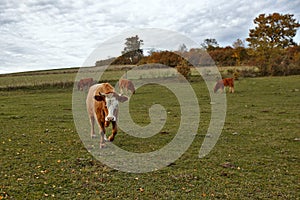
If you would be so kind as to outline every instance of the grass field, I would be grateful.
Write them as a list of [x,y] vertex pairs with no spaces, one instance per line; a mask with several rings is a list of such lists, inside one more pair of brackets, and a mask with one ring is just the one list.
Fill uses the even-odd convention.
[[[197,79],[191,82],[199,101],[201,112],[201,120],[196,137],[189,149],[174,163],[158,171],[141,174],[134,174],[117,171],[103,164],[91,156],[84,146],[77,133],[74,125],[72,111],[72,87],[49,86],[40,88],[36,83],[25,89],[0,90],[0,150],[1,154],[0,171],[0,199],[300,199],[300,178],[299,169],[300,135],[299,131],[300,125],[300,76],[290,76],[288,77],[270,77],[242,79],[236,82],[235,94],[227,94],[227,116],[223,131],[215,147],[206,158],[199,159],[198,154],[209,124],[210,116],[210,100],[204,83]],[[127,135],[120,130],[113,144],[129,151],[138,152],[149,152],[160,148],[166,144],[173,138],[177,131],[180,118],[180,111],[178,103],[171,92],[160,86],[151,85],[140,88],[132,98],[130,102],[132,117],[136,123],[143,125],[149,123],[148,109],[154,102],[163,105],[168,112],[168,120],[162,132],[148,139],[138,139]],[[27,77],[37,77],[44,76],[50,80],[52,76],[56,76],[55,81],[62,81],[59,73],[55,75],[47,74],[31,75]],[[13,85],[8,77],[0,77],[1,86]],[[68,81],[72,81],[73,74],[68,74]],[[25,76],[14,77],[21,81]]]

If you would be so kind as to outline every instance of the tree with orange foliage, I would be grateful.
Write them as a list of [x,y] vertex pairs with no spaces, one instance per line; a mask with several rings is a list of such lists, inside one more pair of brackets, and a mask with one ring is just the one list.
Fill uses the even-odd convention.
[[269,15],[261,14],[253,20],[256,25],[255,29],[250,29],[249,38],[246,39],[249,43],[250,48],[254,49],[254,56],[256,57],[257,63],[260,68],[262,75],[275,75],[282,72],[281,66],[282,60],[282,55],[287,47],[295,46],[297,45],[293,40],[293,38],[296,34],[297,30],[300,26],[300,24],[294,19],[292,14],[287,14],[283,15],[278,13],[274,13]]

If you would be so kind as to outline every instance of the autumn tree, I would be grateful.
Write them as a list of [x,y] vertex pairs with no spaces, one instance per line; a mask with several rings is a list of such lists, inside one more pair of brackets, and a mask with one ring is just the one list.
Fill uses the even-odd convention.
[[249,46],[254,49],[265,48],[274,48],[276,47],[285,48],[292,45],[296,45],[292,38],[296,35],[297,28],[300,27],[300,24],[294,19],[292,14],[288,14],[282,15],[278,13],[274,13],[267,16],[265,14],[261,14],[254,19],[254,24],[258,25],[254,29],[250,29],[249,38],[245,39],[250,43]]
[[240,40],[242,39],[237,39],[234,43],[233,41],[233,46],[232,44],[233,48],[238,49],[236,48],[241,48],[245,47],[244,41]]
[[159,52],[155,52],[148,56],[147,63],[159,63],[168,66],[172,67],[176,67],[181,61],[181,56],[173,52],[169,51],[163,51]]
[[126,39],[124,50],[121,52],[124,59],[129,59],[132,64],[136,64],[143,56],[143,51],[141,48],[141,47],[143,44],[143,40],[139,39],[138,35],[135,36],[127,38]]
[[233,44],[233,46],[232,44],[234,50],[233,53],[232,57],[234,58],[236,62],[235,65],[239,66],[241,65],[243,60],[247,59],[247,52],[245,48],[244,42],[240,39],[237,39]]
[[258,62],[259,66],[261,69],[262,75],[272,74],[278,70],[279,64],[277,63],[281,63],[279,54],[281,54],[283,49],[297,44],[293,40],[293,38],[296,34],[297,30],[300,26],[300,24],[294,19],[292,14],[287,14],[283,15],[278,13],[274,13],[269,15],[261,14],[253,20],[256,26],[254,29],[250,29],[249,38],[246,39],[249,43],[250,48],[254,49]]
[[188,50],[188,49],[184,43],[180,45],[178,51],[181,53],[187,52]]
[[234,53],[234,49],[232,47],[228,46],[224,48],[217,48],[213,50],[208,51],[208,52],[211,57],[215,62],[217,66],[234,66],[236,63],[236,58],[233,57]]
[[201,42],[202,49],[203,47],[204,49],[210,51],[208,50],[212,50],[220,46],[218,45],[220,44],[218,44],[216,39],[212,38],[208,38],[204,40],[202,44]]
[[177,66],[176,65],[176,69],[178,72],[179,73],[186,79],[189,80],[189,79],[191,75],[191,68],[189,62],[183,58],[181,58],[181,60]]

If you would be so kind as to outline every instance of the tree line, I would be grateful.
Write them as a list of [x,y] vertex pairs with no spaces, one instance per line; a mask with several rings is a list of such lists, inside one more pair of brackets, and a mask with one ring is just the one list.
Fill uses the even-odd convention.
[[[189,49],[183,44],[179,46],[178,50],[174,51],[158,51],[152,50],[144,57],[142,48],[143,42],[137,35],[132,37],[126,38],[125,47],[121,55],[117,58],[112,58],[95,62],[97,66],[110,64],[115,65],[139,65],[151,63],[160,63],[172,67],[176,67],[180,65],[209,66],[216,65],[220,67],[229,66],[254,66],[259,67],[260,75],[264,76],[269,75],[283,75],[300,74],[300,46],[293,41],[300,24],[296,20],[292,14],[284,14],[274,13],[269,15],[261,14],[253,20],[255,27],[249,30],[249,36],[246,40],[249,46],[245,47],[245,41],[238,39],[230,46],[220,47],[216,39],[210,38],[204,40],[199,48],[195,48]],[[183,58],[187,59],[190,63],[183,62]]]

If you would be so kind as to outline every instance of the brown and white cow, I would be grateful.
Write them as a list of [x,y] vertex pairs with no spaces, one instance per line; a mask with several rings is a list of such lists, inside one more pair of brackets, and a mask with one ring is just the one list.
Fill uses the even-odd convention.
[[94,84],[94,82],[93,78],[83,78],[85,79],[81,79],[77,84],[77,86],[78,90],[83,91],[85,87],[86,89],[87,87],[87,89]]
[[224,87],[227,87],[228,85],[229,89],[229,93],[234,93],[234,79],[232,78],[224,78],[226,79],[219,80],[216,84],[214,88],[214,92],[216,93],[220,88],[222,93],[224,91]]
[[125,79],[120,79],[119,82],[119,89],[121,94],[123,94],[124,90],[123,92],[124,88],[126,93],[129,91],[131,91],[132,94],[136,93],[135,92],[135,88],[133,83],[132,82],[132,81]]
[[104,148],[106,139],[105,131],[105,127],[109,126],[109,122],[112,122],[112,135],[108,139],[109,141],[113,141],[115,136],[117,133],[118,106],[118,103],[127,101],[128,99],[127,97],[118,95],[115,91],[113,87],[108,83],[100,83],[102,84],[97,84],[90,87],[86,100],[87,111],[89,116],[91,127],[91,137],[94,138],[95,136],[94,128],[95,120],[96,119],[99,126],[100,138],[100,148]]

